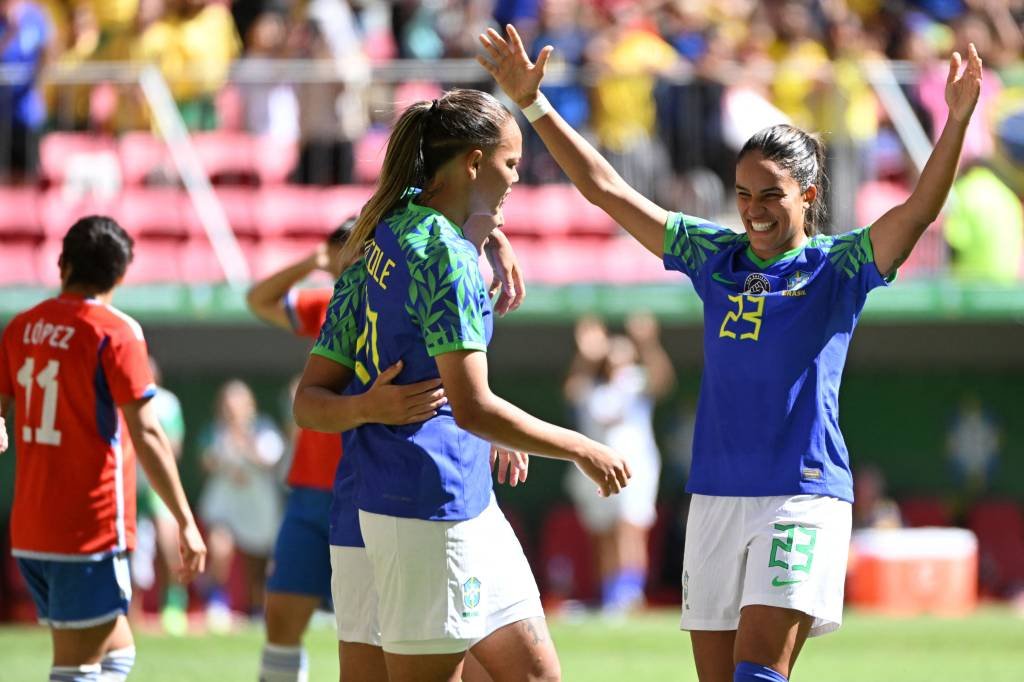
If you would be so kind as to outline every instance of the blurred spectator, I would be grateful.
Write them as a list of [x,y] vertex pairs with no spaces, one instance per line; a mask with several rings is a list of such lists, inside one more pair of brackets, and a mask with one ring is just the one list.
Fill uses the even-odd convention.
[[606,612],[617,613],[642,605],[648,566],[647,536],[656,518],[655,506],[661,465],[652,425],[654,403],[670,391],[675,381],[674,370],[660,342],[657,322],[648,314],[638,314],[626,321],[628,336],[609,336],[602,322],[591,318],[580,319],[576,327],[576,355],[565,383],[565,395],[575,409],[581,432],[629,456],[632,475],[629,486],[617,495],[607,498],[597,496],[593,483],[575,467],[569,472],[568,488],[594,545],[601,581],[601,607]]
[[349,5],[341,0],[313,0],[307,8],[308,20],[298,24],[290,37],[293,57],[320,60],[329,65],[336,82],[298,83],[295,88],[299,106],[299,129],[301,140],[300,160],[294,179],[301,184],[327,185],[351,183],[353,178],[355,141],[366,132],[368,124],[365,91],[369,78],[369,65],[361,46],[361,40]]
[[225,5],[215,1],[203,0],[165,0],[165,10],[162,16],[143,32],[134,50],[135,59],[156,63],[162,71],[189,130],[213,130],[219,125],[214,101],[216,95],[226,82],[232,61],[239,55],[240,41],[230,13]]
[[[286,140],[298,139],[298,103],[293,88],[289,84],[278,82],[247,82],[239,86],[244,102],[246,130],[257,135],[264,135]],[[273,69],[271,61],[285,56],[288,29],[285,16],[277,12],[263,12],[251,24],[246,43],[245,59],[262,60],[268,71]]]
[[285,452],[285,443],[279,431],[268,418],[258,414],[251,389],[242,381],[232,380],[223,385],[218,393],[215,418],[203,456],[203,465],[209,473],[200,502],[200,516],[206,527],[209,551],[207,574],[212,583],[207,603],[208,624],[214,630],[225,630],[230,624],[230,612],[226,590],[234,551],[236,547],[245,560],[249,609],[262,610],[267,559],[272,549],[282,512],[279,485],[275,469]]
[[[554,46],[554,51],[549,61],[548,70],[553,73],[560,69],[567,70],[566,82],[545,85],[544,92],[548,99],[570,126],[579,131],[586,131],[589,125],[590,111],[587,91],[581,81],[581,74],[578,70],[583,66],[590,35],[579,23],[581,9],[579,0],[540,0],[539,20],[534,28],[536,35],[529,47],[531,57],[536,56],[545,45]],[[564,176],[531,125],[524,128],[523,180],[530,183],[543,183],[564,181]]]
[[886,485],[884,475],[880,469],[872,465],[857,467],[854,473],[854,500],[852,510],[853,519],[852,524],[853,529],[877,529],[898,528],[903,525],[898,505],[891,499],[886,496]]
[[964,281],[982,281],[1011,284],[1018,280],[1024,236],[1024,211],[1019,197],[990,165],[976,164],[961,174],[954,184],[944,226],[944,233],[951,250],[951,270],[955,277]]
[[588,59],[598,73],[591,93],[592,111],[592,126],[604,155],[630,185],[646,196],[654,197],[658,179],[666,175],[668,167],[667,155],[661,145],[655,142],[656,109],[654,91],[657,77],[677,66],[679,58],[675,50],[654,31],[644,16],[642,5],[618,0],[606,3],[606,8],[601,14],[605,24],[588,47]]
[[42,8],[29,0],[0,0],[0,67],[16,67],[16,74],[12,81],[0,81],[0,181],[17,183],[34,177],[38,162],[39,135],[46,118],[46,111],[42,93],[37,81],[39,73],[44,64],[52,36],[52,28]]

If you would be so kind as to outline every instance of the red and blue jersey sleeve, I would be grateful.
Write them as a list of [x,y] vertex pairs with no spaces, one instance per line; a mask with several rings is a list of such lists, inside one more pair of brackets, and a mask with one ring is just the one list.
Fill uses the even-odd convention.
[[319,334],[325,318],[332,295],[332,289],[319,288],[315,289],[292,289],[285,300],[285,309],[293,330],[299,337],[316,338]]
[[103,371],[111,397],[116,405],[122,405],[155,395],[155,384],[149,364],[147,347],[140,328],[133,324],[111,333],[106,342],[106,347],[101,349],[100,357]]

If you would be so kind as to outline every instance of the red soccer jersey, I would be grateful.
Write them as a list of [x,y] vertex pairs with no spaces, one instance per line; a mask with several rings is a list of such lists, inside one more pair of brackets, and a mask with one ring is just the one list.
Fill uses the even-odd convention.
[[132,318],[95,300],[62,293],[16,316],[4,330],[0,347],[0,394],[15,399],[16,477],[11,523],[12,554],[33,558],[51,559],[96,557],[135,547],[135,455],[118,406],[152,395],[155,390],[141,328]]
[[[294,457],[288,477],[288,485],[331,490],[337,465],[342,453],[340,435],[299,429],[296,438]],[[296,334],[300,336],[316,338],[325,319],[332,293],[332,289],[292,289],[285,300],[286,311]]]

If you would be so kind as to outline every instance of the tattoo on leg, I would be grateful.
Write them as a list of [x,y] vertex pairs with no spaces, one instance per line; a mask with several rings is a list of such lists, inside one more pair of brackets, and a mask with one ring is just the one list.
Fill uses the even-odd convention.
[[541,625],[539,626],[534,624],[534,619],[523,620],[523,627],[530,636],[534,645],[538,645],[543,643],[546,641],[545,632],[546,629]]

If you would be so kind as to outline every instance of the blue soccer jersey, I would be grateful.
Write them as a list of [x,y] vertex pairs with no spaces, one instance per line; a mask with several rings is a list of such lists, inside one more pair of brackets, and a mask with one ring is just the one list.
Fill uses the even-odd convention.
[[[328,314],[328,325],[334,317],[353,317],[359,324],[353,364],[356,377],[347,392],[358,394],[366,391],[381,371],[402,359],[404,366],[394,383],[407,384],[440,377],[434,358],[443,353],[462,350],[485,351],[492,332],[492,312],[486,286],[480,273],[477,248],[464,237],[462,230],[438,212],[410,201],[379,223],[365,254],[367,276],[360,310],[353,316],[332,307]],[[491,493],[488,442],[458,427],[448,405],[427,421],[407,426],[365,425],[345,434],[345,458],[356,455],[355,501],[359,508],[373,513],[432,520],[463,520],[475,517],[487,507]],[[313,352],[328,356],[328,340],[319,341]]]
[[821,494],[852,501],[853,493],[848,454],[838,423],[838,391],[850,339],[869,290],[886,283],[875,265],[868,227],[840,235],[812,237],[804,246],[764,262],[751,251],[747,235],[687,215],[672,213],[667,221],[663,259],[666,268],[687,274],[704,304],[704,363],[688,492],[724,496],[759,496]]

